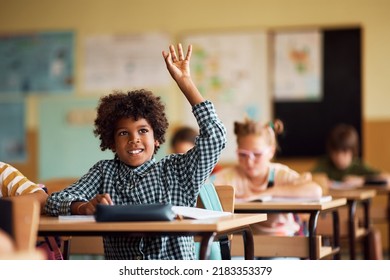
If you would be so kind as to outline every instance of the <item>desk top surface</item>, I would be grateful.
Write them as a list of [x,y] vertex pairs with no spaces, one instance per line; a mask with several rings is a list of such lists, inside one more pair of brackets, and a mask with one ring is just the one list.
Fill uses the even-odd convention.
[[339,198],[344,197],[349,200],[364,200],[372,198],[376,196],[377,192],[375,189],[357,188],[358,189],[342,190],[330,190],[329,193],[332,197]]
[[390,193],[390,185],[384,185],[386,186],[380,185],[366,185],[362,187],[363,189],[370,190],[374,190],[378,193],[376,194],[381,194]]
[[218,218],[193,220],[195,219],[189,219],[169,221],[138,222],[103,222],[76,220],[60,220],[56,217],[41,216],[38,230],[41,234],[52,231],[73,232],[94,231],[103,232],[175,232],[179,231],[192,232],[220,232],[242,228],[248,225],[264,221],[268,218],[266,214],[233,214],[231,215]]
[[267,211],[283,210],[300,211],[314,211],[319,210],[319,211],[332,209],[337,208],[341,206],[346,205],[347,201],[345,198],[337,198],[330,201],[322,202],[298,202],[294,201],[290,202],[285,201],[283,202],[241,202],[235,204],[235,210],[251,210],[258,211],[256,210]]

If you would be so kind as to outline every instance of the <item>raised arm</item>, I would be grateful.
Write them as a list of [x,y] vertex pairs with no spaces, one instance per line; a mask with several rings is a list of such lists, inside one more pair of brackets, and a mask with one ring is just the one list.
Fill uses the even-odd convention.
[[191,105],[193,106],[204,101],[205,100],[193,82],[190,75],[190,60],[192,51],[192,47],[190,44],[188,47],[187,53],[188,54],[184,55],[182,45],[179,43],[177,47],[178,56],[176,53],[174,46],[172,45],[169,46],[169,52],[162,51],[163,56],[168,70],[172,77],[176,82],[180,89],[183,93]]

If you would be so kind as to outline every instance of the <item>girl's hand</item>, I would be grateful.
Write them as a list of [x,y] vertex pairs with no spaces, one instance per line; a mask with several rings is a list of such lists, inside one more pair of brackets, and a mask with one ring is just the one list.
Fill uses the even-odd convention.
[[189,44],[186,56],[184,56],[182,45],[180,43],[177,45],[178,55],[177,57],[176,52],[174,46],[172,45],[169,46],[169,52],[162,51],[162,54],[166,63],[167,68],[169,72],[175,81],[184,78],[190,78],[190,61],[192,50],[192,46]]

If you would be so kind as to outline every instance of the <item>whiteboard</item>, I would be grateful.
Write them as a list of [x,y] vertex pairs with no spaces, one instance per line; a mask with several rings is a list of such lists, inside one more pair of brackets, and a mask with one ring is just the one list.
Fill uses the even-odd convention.
[[[221,156],[221,162],[236,162],[236,139],[233,129],[234,121],[243,121],[245,117],[267,123],[271,118],[271,101],[268,82],[268,42],[266,32],[226,32],[224,33],[194,34],[188,34],[182,37],[185,50],[189,44],[193,44],[193,49],[191,61],[191,74],[193,79],[203,96],[214,103],[218,115],[224,124],[227,130],[228,144]],[[184,124],[195,126],[196,123],[187,102],[183,100],[185,109],[182,120]]]

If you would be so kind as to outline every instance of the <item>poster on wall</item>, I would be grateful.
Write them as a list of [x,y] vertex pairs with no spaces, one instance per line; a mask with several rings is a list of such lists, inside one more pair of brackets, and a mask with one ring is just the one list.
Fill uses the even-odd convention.
[[0,101],[0,161],[7,162],[24,162],[26,159],[27,147],[26,149],[25,128],[25,103],[21,100],[9,100],[7,101]]
[[24,96],[31,93],[43,93],[48,94],[69,93],[73,90],[74,84],[74,36],[73,32],[34,32],[26,34],[0,34],[0,95]]
[[274,80],[273,84],[274,90],[274,97],[275,101],[320,101],[322,97],[321,81],[322,77],[322,36],[320,30],[313,31],[291,32],[276,32],[274,35],[273,47],[274,51]]
[[84,87],[86,91],[121,89],[129,89],[143,87],[158,87],[168,85],[171,81],[166,69],[162,54],[162,50],[167,50],[171,40],[165,33],[147,33],[143,34],[130,34],[102,35],[90,36],[85,39],[85,60]]
[[[225,125],[229,141],[221,156],[221,161],[228,162],[236,161],[236,146],[233,125],[235,121],[242,121],[247,117],[264,123],[270,121],[271,115],[271,103],[268,88],[268,76],[267,66],[268,62],[267,51],[267,37],[265,32],[234,32],[230,33],[214,33],[186,35],[183,40],[185,50],[189,44],[193,44],[193,49],[191,61],[191,74],[197,86],[204,97],[214,103],[219,117]],[[184,122],[189,125],[196,125],[187,101],[184,101],[186,108],[184,113],[185,117]]]

